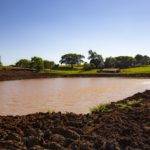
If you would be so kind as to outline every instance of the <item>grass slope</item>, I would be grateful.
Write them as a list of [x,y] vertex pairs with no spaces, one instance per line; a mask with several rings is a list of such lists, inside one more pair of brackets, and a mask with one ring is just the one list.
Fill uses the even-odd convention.
[[126,74],[150,74],[150,64],[149,66],[135,67],[126,69],[122,69],[121,72],[121,73]]
[[88,71],[80,70],[52,70],[47,73],[54,74],[62,75],[73,74],[97,74],[97,69],[93,69]]

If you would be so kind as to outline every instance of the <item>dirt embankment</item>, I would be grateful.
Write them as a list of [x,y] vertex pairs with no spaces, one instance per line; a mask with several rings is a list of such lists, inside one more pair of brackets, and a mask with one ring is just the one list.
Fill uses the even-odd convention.
[[44,73],[42,74],[38,73],[28,70],[0,70],[0,81],[13,80],[28,79],[41,78],[45,78],[49,77],[49,74]]
[[138,77],[146,78],[150,78],[150,74],[129,74],[113,73],[105,73],[89,74],[56,74],[52,73],[54,74],[48,73],[37,73],[32,71],[22,70],[23,71],[19,70],[20,71],[12,70],[8,70],[6,71],[0,71],[0,81],[14,80],[29,79],[47,78],[51,78],[64,77],[127,77],[140,78]]
[[51,150],[98,150],[122,150],[143,149],[148,150],[150,147],[150,90],[143,93],[138,93],[133,96],[121,101],[107,105],[101,109],[90,114],[82,114],[78,115],[73,113],[61,114],[63,113],[40,113],[32,114],[24,116],[0,116],[0,149],[23,149],[42,150],[46,149]]
[[57,74],[55,75],[54,73],[52,77],[55,77],[53,76],[58,77],[125,77],[140,78],[150,78],[150,74],[141,74],[143,73],[139,74],[130,74],[116,73],[102,73],[90,74],[86,73],[88,74],[63,74],[59,75]]
[[86,73],[88,74],[66,74],[44,73],[38,73],[33,71],[29,69],[9,69],[7,70],[0,70],[0,81],[14,80],[29,79],[47,78],[51,78],[64,77],[127,77],[140,78],[138,77],[146,78],[150,78],[150,74],[130,74],[114,73],[102,73],[90,74]]

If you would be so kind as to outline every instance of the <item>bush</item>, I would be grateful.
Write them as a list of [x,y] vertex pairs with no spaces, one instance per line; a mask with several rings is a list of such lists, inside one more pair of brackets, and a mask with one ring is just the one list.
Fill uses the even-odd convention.
[[2,62],[0,60],[0,67],[2,67]]
[[51,69],[55,70],[66,71],[71,71],[69,70],[74,71],[78,70],[78,68],[74,68],[76,67],[72,68],[69,66],[62,66],[56,65]]
[[37,57],[32,57],[31,60],[31,68],[37,70],[35,71],[39,72],[44,70],[44,63],[42,59],[43,58]]
[[84,63],[83,70],[87,71],[93,69],[95,69],[96,68],[94,64],[93,63],[89,64],[90,63]]
[[57,69],[59,68],[59,64],[55,64],[52,69],[56,70]]
[[85,63],[83,67],[83,71],[84,70],[86,71],[91,70],[91,65],[87,63]]
[[91,113],[100,112],[105,113],[106,112],[110,112],[111,111],[108,107],[108,103],[107,105],[105,104],[100,104],[90,109]]
[[26,59],[21,59],[14,65],[17,67],[26,68],[30,68],[31,63],[30,60]]
[[98,68],[97,73],[101,73],[103,69],[99,69]]
[[54,67],[55,63],[53,61],[45,60],[43,61],[44,65],[44,69],[52,69]]

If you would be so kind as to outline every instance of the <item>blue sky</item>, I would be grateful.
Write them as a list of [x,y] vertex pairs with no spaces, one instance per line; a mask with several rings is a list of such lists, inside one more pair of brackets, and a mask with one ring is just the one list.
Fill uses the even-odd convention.
[[89,49],[93,49],[104,56],[132,55],[133,56],[138,53],[150,55],[150,0],[0,0],[0,54],[2,57],[3,64],[11,64],[22,58],[29,58],[33,56],[38,56],[58,62],[61,55],[68,52],[73,52],[80,53],[86,56]]

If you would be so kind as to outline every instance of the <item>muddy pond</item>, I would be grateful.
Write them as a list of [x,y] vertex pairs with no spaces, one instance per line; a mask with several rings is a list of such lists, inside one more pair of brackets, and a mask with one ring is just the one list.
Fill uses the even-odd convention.
[[55,111],[70,112],[81,113],[85,113],[89,112],[90,108],[98,104],[107,103],[118,100],[120,100],[138,92],[141,92],[147,89],[150,89],[150,79],[144,79],[122,78],[52,78],[50,79],[34,79],[26,80],[10,81],[6,81],[0,82],[0,115],[23,115],[31,113],[40,112]]

